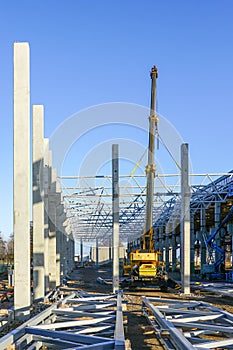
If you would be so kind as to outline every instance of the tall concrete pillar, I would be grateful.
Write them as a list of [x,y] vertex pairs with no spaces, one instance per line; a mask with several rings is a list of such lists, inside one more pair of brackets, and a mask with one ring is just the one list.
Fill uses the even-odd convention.
[[[221,221],[221,203],[219,202],[215,202],[215,230],[218,227]],[[215,237],[215,241],[217,245],[217,246],[221,247],[221,245],[222,241],[220,236],[220,232],[219,231]],[[215,255],[215,261],[217,261],[220,257],[220,255],[216,250]],[[220,270],[218,271],[221,272]],[[219,268],[220,269],[220,265]]]
[[203,235],[206,235],[206,209],[204,208],[203,207],[200,211],[200,232],[201,250],[201,273],[204,273],[204,266],[206,263],[206,246]]
[[175,219],[174,219],[172,223],[172,271],[173,273],[176,269],[176,253],[177,249],[176,236],[176,231],[177,223]]
[[63,208],[60,218],[61,227],[60,232],[59,239],[59,243],[60,265],[60,280],[62,281],[64,276],[65,276],[64,256],[64,246],[65,242],[64,240],[66,225],[67,221],[66,214],[64,210],[64,206],[62,206]]
[[117,292],[119,289],[119,164],[118,145],[113,143],[112,148],[112,206],[113,228],[113,282],[113,293]]
[[14,274],[15,278],[14,285],[14,301],[15,317],[21,319],[28,317],[30,313],[31,296],[30,277],[30,68],[29,47],[28,43],[15,43],[14,46],[14,205]]
[[51,168],[51,182],[49,187],[48,198],[48,209],[49,231],[49,288],[52,289],[56,287],[56,207],[57,203],[56,182],[56,173],[55,169]]
[[229,233],[231,236],[231,268],[233,271],[233,224],[228,224],[227,227],[227,229]]
[[184,294],[190,294],[190,196],[189,177],[189,173],[188,150],[188,144],[182,144],[181,147],[181,270],[182,290]]
[[83,241],[81,237],[80,242],[80,261],[82,265],[83,263]]
[[50,174],[51,168],[49,164],[49,141],[46,137],[46,139],[44,139],[44,164],[43,177],[44,199],[44,209],[45,207],[44,214],[44,279],[45,293],[49,293],[49,228],[48,209],[49,205],[48,204],[48,194],[49,190]]
[[169,248],[170,246],[169,241],[170,227],[170,223],[167,223],[165,229],[166,233],[165,240],[165,259],[166,269],[168,272],[169,268],[169,264],[170,266],[169,259]]
[[62,250],[61,242],[61,238],[63,227],[63,217],[64,207],[62,203],[61,196],[61,191],[59,183],[57,183],[57,198],[56,217],[56,286],[60,285],[61,281],[61,248]]
[[33,287],[34,301],[44,297],[45,293],[45,287],[44,280],[45,276],[44,271],[44,206],[43,197],[44,193],[43,188],[43,170],[44,164],[43,160],[44,154],[44,107],[41,105],[33,105]]
[[64,241],[64,248],[63,252],[64,256],[64,276],[67,276],[69,272],[69,262],[68,255],[69,249],[68,247],[69,237],[71,233],[71,229],[68,218],[66,221],[66,225],[64,237],[63,243]]
[[113,259],[112,258],[112,241],[110,237],[109,239],[109,260]]
[[75,269],[75,238],[73,232],[72,234],[71,249],[72,266],[72,270]]
[[191,276],[194,276],[195,271],[194,268],[194,261],[195,251],[194,246],[195,248],[195,243],[196,237],[194,227],[194,213],[191,213],[190,218],[190,243],[191,241],[190,250],[190,259],[191,263],[190,267],[191,269]]
[[96,264],[97,268],[99,264],[99,253],[98,242],[98,238],[96,238]]
[[159,257],[160,260],[164,261],[163,256],[163,229],[164,229],[162,225],[160,226],[159,227],[159,240],[158,244],[159,248],[159,252],[162,253]]
[[159,249],[159,243],[158,245],[159,237],[159,232],[157,231],[159,231],[157,227],[154,229],[154,240],[155,250],[158,251]]

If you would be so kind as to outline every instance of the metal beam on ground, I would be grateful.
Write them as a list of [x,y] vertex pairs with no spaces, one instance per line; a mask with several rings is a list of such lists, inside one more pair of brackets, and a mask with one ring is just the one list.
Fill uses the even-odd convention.
[[233,343],[233,329],[232,325],[233,319],[233,315],[228,312],[219,309],[210,304],[204,302],[192,300],[192,301],[172,299],[152,298],[143,297],[143,312],[147,319],[166,348],[170,350],[199,349],[207,349],[222,348],[227,349],[232,347]]
[[90,294],[80,291],[72,293],[65,298],[24,324],[19,327],[2,338],[0,344],[0,350],[13,346],[17,343],[19,348],[37,349],[38,341],[40,347],[48,345],[51,348],[65,347],[67,349],[106,349],[124,350],[125,348],[121,295]]

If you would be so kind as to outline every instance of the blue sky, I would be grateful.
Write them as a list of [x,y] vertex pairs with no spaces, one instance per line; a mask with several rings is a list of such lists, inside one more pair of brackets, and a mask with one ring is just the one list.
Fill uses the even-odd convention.
[[31,103],[45,105],[45,134],[48,138],[60,124],[70,116],[85,108],[95,105],[112,102],[126,102],[148,107],[150,102],[150,84],[149,71],[155,63],[159,68],[158,89],[158,111],[171,122],[180,134],[185,142],[189,143],[191,157],[194,173],[227,172],[233,168],[231,158],[233,96],[233,0],[143,0],[43,0],[1,0],[0,5],[0,114],[2,129],[0,141],[2,170],[0,183],[2,196],[1,202],[0,229],[6,237],[12,230],[12,183],[13,125],[13,42],[26,41],[30,43],[31,61]]

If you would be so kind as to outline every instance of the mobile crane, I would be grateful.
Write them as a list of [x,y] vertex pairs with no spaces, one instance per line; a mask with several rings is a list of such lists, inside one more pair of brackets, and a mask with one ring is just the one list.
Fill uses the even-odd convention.
[[147,284],[149,284],[160,281],[163,286],[166,274],[162,272],[163,270],[164,263],[159,260],[160,252],[154,250],[153,229],[153,206],[154,186],[154,182],[156,169],[154,161],[155,141],[155,135],[158,134],[158,118],[156,114],[156,80],[158,77],[158,71],[156,66],[153,67],[150,73],[151,81],[151,100],[149,122],[149,136],[148,159],[148,163],[146,167],[147,184],[146,189],[146,207],[145,224],[141,240],[141,249],[128,252],[128,264],[124,264],[123,271],[124,276],[130,275],[130,280],[129,282],[130,286],[141,286]]

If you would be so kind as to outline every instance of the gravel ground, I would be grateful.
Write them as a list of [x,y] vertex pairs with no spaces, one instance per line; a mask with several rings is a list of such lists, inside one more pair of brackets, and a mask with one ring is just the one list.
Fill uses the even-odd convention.
[[[142,305],[141,296],[144,295],[158,297],[184,299],[191,300],[195,299],[210,303],[219,308],[227,311],[233,314],[233,298],[227,298],[220,295],[214,295],[213,293],[203,292],[197,290],[190,296],[184,296],[178,292],[170,293],[163,293],[160,291],[150,291],[132,292],[124,291],[123,300],[127,302],[127,311],[123,312],[127,319],[127,324],[125,328],[125,338],[130,340],[131,344],[132,350],[140,350],[147,349],[160,350],[165,349],[161,343],[156,337],[146,319],[142,314]],[[112,275],[112,271],[111,266],[103,266],[98,268],[92,267],[78,268],[72,272],[70,281],[68,283],[68,288],[76,288],[91,292],[112,293],[112,286],[110,283],[106,285],[97,283],[97,277],[101,277],[103,279],[111,279]]]
[[[178,292],[170,293],[163,293],[159,291],[149,291],[133,292],[124,291],[123,299],[127,304],[127,309],[124,313],[124,317],[128,320],[125,326],[125,338],[130,340],[132,350],[140,350],[147,349],[160,350],[164,348],[153,332],[142,312],[142,305],[141,296],[143,295],[170,298],[184,299],[184,295],[179,294]],[[73,289],[87,291],[85,292],[112,293],[112,283],[111,285],[112,270],[111,266],[107,265],[97,268],[93,266],[75,269],[70,275],[67,286],[63,289],[68,292]],[[233,298],[228,298],[220,295],[216,295],[206,292],[197,291],[189,297],[187,295],[186,299],[197,299],[212,304],[217,307],[227,311],[233,313]],[[47,304],[34,305],[34,315],[50,305]],[[13,298],[1,304],[1,309],[7,309],[13,305]],[[19,324],[15,322],[15,323],[9,326],[4,332],[0,333],[0,337],[14,328],[16,328]],[[97,282],[98,276],[107,281],[107,284],[102,284]]]

